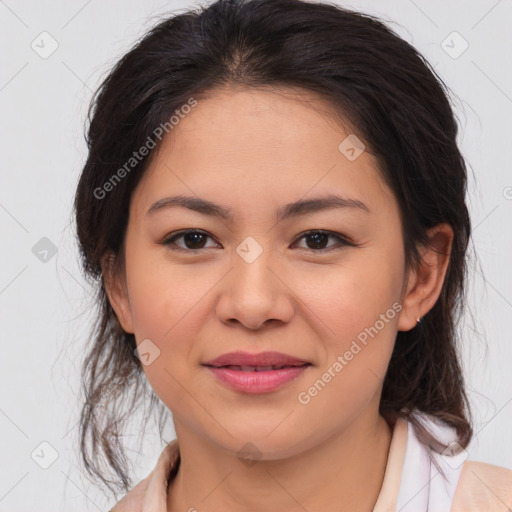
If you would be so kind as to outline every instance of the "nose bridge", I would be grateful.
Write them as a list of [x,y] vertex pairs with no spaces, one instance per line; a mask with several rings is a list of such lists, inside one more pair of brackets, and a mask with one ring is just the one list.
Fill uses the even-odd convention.
[[260,296],[262,299],[269,300],[274,293],[273,289],[276,283],[273,282],[273,276],[268,267],[272,268],[272,263],[275,259],[275,255],[272,254],[270,243],[266,243],[265,247],[253,237],[246,237],[239,245],[236,249],[236,254],[233,255],[234,261],[234,273],[233,278],[236,291],[244,296],[239,297],[242,300],[248,300],[252,296],[256,297]]
[[233,256],[233,268],[228,281],[222,292],[222,296],[218,305],[218,315],[221,320],[226,321],[236,320],[250,328],[256,328],[271,319],[275,320],[288,321],[293,313],[293,307],[286,291],[287,289],[274,274],[277,260],[271,249],[269,244],[262,245],[252,237],[248,237],[239,244]]

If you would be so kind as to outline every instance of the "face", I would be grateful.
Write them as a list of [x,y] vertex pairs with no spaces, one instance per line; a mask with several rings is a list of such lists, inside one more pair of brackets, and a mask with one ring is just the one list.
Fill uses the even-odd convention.
[[[409,330],[414,313],[404,299],[405,270],[402,233],[397,200],[378,174],[376,160],[365,150],[356,158],[342,143],[352,131],[325,115],[329,106],[310,93],[291,90],[245,90],[222,89],[201,100],[169,133],[132,196],[125,245],[125,267],[121,286],[109,288],[109,297],[125,331],[134,333],[148,364],[142,366],[154,391],[172,412],[177,431],[190,431],[236,453],[249,440],[259,448],[265,458],[272,459],[305,450],[341,431],[369,408],[377,412],[381,388],[398,329]],[[257,392],[240,391],[221,381],[204,363],[234,350],[255,354],[274,350],[310,363],[293,378],[274,389]],[[176,196],[188,196],[213,203],[227,215],[221,216],[161,200]],[[326,204],[313,201],[335,195],[345,200]],[[286,207],[298,201],[307,201],[302,207]]]

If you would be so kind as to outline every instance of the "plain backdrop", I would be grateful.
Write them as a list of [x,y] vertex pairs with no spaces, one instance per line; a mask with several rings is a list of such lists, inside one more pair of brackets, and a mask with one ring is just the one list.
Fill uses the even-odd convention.
[[[83,135],[86,111],[92,93],[116,60],[164,14],[200,4],[183,1],[74,0],[65,2],[0,0],[0,49],[1,160],[0,217],[2,233],[0,288],[1,341],[0,404],[0,511],[21,512],[108,510],[112,504],[83,475],[78,462],[77,427],[79,403],[79,369],[91,320],[92,295],[79,270],[71,213],[73,194],[86,155]],[[473,240],[479,259],[472,269],[468,296],[471,314],[464,319],[464,369],[475,416],[475,439],[469,449],[470,458],[512,468],[511,430],[512,422],[512,339],[509,321],[512,314],[512,155],[510,150],[512,109],[512,68],[506,63],[512,46],[512,3],[507,0],[414,0],[359,0],[340,4],[380,16],[425,55],[455,94],[454,103],[460,123],[460,144],[469,167],[469,203],[473,224]],[[142,454],[132,450],[135,483],[151,470],[163,445],[150,425]],[[171,423],[166,432],[167,442],[175,436]]]

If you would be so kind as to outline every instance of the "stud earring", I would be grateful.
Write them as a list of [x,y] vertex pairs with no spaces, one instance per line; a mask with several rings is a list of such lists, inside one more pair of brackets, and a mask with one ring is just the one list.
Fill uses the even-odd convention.
[[421,318],[417,318],[417,323],[421,323]]

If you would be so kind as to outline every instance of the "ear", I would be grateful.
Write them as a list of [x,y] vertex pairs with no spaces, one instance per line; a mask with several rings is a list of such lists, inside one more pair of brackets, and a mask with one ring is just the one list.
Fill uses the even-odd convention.
[[105,287],[108,298],[111,305],[123,330],[128,333],[134,333],[131,310],[124,272],[119,271],[116,265],[116,255],[110,250],[101,260],[102,273]]
[[417,325],[417,319],[425,315],[435,304],[441,292],[449,262],[453,238],[453,230],[449,224],[443,223],[432,227],[428,232],[430,243],[428,247],[421,246],[420,252],[422,256],[419,268],[409,270],[406,290],[402,299],[403,308],[400,313],[398,331],[409,331]]

